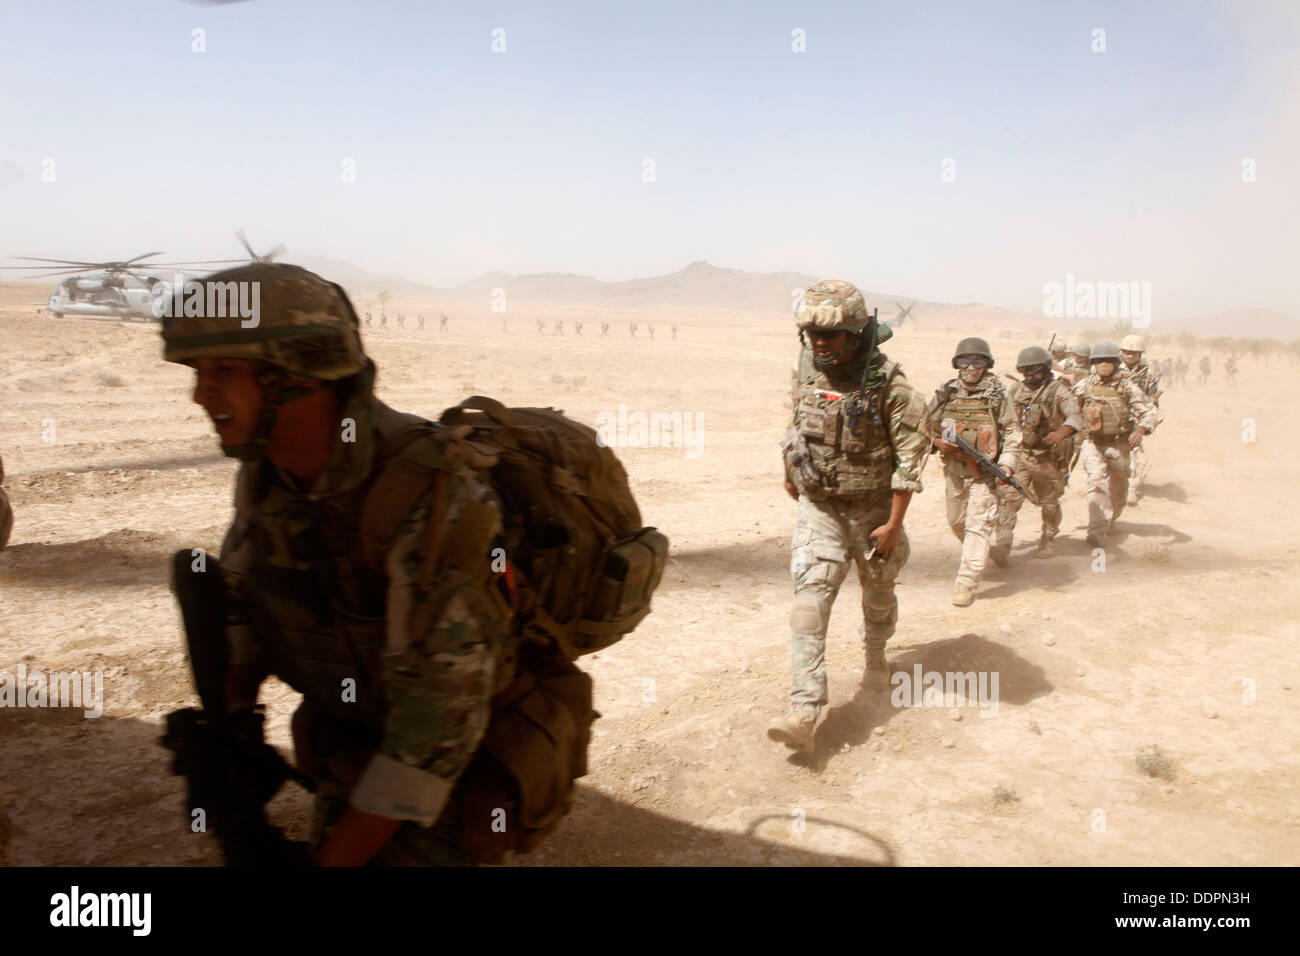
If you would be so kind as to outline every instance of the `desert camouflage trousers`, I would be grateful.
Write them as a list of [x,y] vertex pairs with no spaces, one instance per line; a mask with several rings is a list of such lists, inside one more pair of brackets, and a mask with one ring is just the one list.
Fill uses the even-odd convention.
[[856,567],[862,595],[863,628],[861,633],[867,648],[880,652],[893,634],[898,615],[895,582],[911,551],[905,531],[901,532],[892,556],[866,558],[871,548],[870,533],[889,520],[892,495],[887,489],[866,499],[813,501],[802,495],[799,499],[796,526],[792,541],[791,572],[796,589],[791,621],[792,709],[809,706],[823,707],[828,703],[825,646],[830,613],[851,561]]
[[[1042,537],[1052,540],[1059,532],[1062,513],[1060,504],[1066,485],[1065,463],[1049,458],[1035,458],[1029,453],[1022,453],[1014,472],[1015,479],[1038,499],[1042,515]],[[1027,500],[1014,489],[998,487],[998,512],[996,522],[995,545],[1010,547],[1012,543],[1019,510]]]
[[1126,438],[1099,443],[1090,439],[1083,442],[1079,460],[1085,472],[1088,510],[1088,534],[1106,534],[1113,520],[1117,520],[1125,506],[1130,472],[1130,449]]
[[979,583],[986,561],[999,509],[998,497],[985,481],[970,477],[966,465],[961,460],[944,460],[945,491],[948,522],[953,533],[962,544],[961,560],[956,579],[956,584],[974,589]]

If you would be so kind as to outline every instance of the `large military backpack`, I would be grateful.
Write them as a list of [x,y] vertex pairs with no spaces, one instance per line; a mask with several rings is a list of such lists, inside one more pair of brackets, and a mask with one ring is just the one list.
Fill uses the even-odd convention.
[[645,617],[667,562],[668,539],[654,528],[643,527],[624,469],[610,448],[601,445],[594,430],[551,408],[508,408],[491,399],[476,395],[443,413],[436,425],[407,415],[384,436],[390,452],[362,507],[363,546],[384,554],[401,521],[453,457],[478,469],[488,478],[503,502],[510,586],[515,598],[515,633],[522,639],[519,671],[513,683],[493,699],[491,724],[462,783],[464,852],[471,861],[494,862],[534,849],[568,812],[575,779],[585,775],[593,711],[591,679],[571,662],[616,643]]

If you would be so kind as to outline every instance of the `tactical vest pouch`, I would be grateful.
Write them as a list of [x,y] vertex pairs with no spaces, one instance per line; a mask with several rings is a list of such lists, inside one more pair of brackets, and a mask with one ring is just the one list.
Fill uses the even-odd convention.
[[1123,436],[1128,430],[1128,409],[1127,404],[1116,389],[1103,387],[1095,387],[1089,395],[1083,410],[1086,425],[1091,438],[1101,440],[1112,440]]
[[816,406],[805,405],[800,412],[800,431],[805,435],[825,442],[827,410]]
[[824,495],[823,478],[815,463],[805,435],[797,428],[791,428],[784,437],[781,443],[781,450],[787,470],[798,491],[808,497]]
[[537,847],[558,825],[570,809],[575,779],[584,775],[593,713],[591,679],[567,661],[554,661],[535,668],[522,665],[516,680],[493,701],[493,719],[462,781],[462,852],[469,862],[502,863],[508,853],[526,853]]
[[577,622],[574,640],[578,654],[590,653],[606,647],[635,626],[649,612],[651,596],[660,582],[668,557],[668,540],[654,528],[646,528],[631,540],[612,548],[607,552],[602,572],[594,586],[591,602],[582,618]]

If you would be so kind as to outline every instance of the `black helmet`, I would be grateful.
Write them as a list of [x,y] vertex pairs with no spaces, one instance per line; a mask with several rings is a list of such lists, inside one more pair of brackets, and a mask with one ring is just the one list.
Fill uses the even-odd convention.
[[992,368],[994,360],[989,345],[984,339],[977,337],[966,337],[959,342],[953,356],[953,367],[956,368],[956,358],[963,355],[981,355],[989,360],[989,367]]

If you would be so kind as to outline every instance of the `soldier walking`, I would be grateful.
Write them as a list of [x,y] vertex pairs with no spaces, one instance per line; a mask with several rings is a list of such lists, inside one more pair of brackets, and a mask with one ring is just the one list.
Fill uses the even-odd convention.
[[1090,345],[1086,342],[1080,342],[1074,346],[1071,354],[1062,365],[1060,376],[1071,386],[1087,376],[1089,372]]
[[1142,443],[1143,436],[1156,427],[1156,411],[1143,392],[1129,377],[1119,374],[1120,350],[1114,343],[1102,342],[1093,347],[1091,356],[1092,374],[1073,389],[1081,405],[1085,428],[1080,458],[1085,471],[1089,514],[1087,542],[1092,547],[1101,546],[1113,528],[1127,501],[1131,451]]
[[[1159,389],[1159,378],[1148,362],[1144,360],[1145,340],[1139,335],[1128,335],[1121,341],[1120,348],[1124,367],[1122,371],[1128,374],[1131,381],[1139,387],[1157,409],[1160,396],[1164,393]],[[1133,506],[1137,504],[1148,475],[1150,466],[1147,454],[1148,441],[1133,448],[1130,455],[1132,474],[1127,493],[1126,505]],[[1157,413],[1156,426],[1162,421]]]
[[889,686],[889,671],[884,651],[899,616],[894,583],[910,552],[903,522],[912,494],[921,490],[921,474],[927,452],[923,400],[907,382],[897,363],[889,362],[874,344],[888,339],[892,331],[867,312],[860,290],[845,281],[825,280],[809,288],[796,318],[803,346],[792,371],[793,422],[782,444],[785,466],[785,489],[799,502],[790,563],[796,593],[791,617],[792,679],[789,715],[768,725],[768,737],[795,749],[813,751],[816,721],[828,702],[825,645],[830,612],[851,564],[855,565],[861,589],[867,684],[877,689]]
[[419,313],[417,323],[417,331],[422,332],[424,331],[426,321],[426,317],[422,314]]
[[574,326],[575,336],[580,337],[582,332],[583,326],[583,322],[575,319]]
[[601,322],[601,337],[610,337],[609,334],[610,324],[607,322]]
[[560,319],[556,319],[554,323],[553,330],[553,335],[564,336],[563,325],[563,321]]
[[[1076,434],[1084,427],[1078,405],[1065,378],[1052,375],[1050,354],[1041,347],[1033,346],[1021,350],[1016,365],[1023,379],[1011,387],[1009,398],[1016,411],[1022,437],[1022,448],[1014,476],[1021,485],[1032,492],[1043,515],[1037,558],[1048,558],[1054,553],[1054,539],[1059,533],[1062,514],[1060,500],[1064,492]],[[996,539],[990,554],[997,556],[1010,555],[1018,513],[1025,499],[1013,488],[1000,486]]]
[[[1010,475],[1015,471],[1022,440],[1014,409],[995,375],[990,373],[995,361],[985,339],[969,336],[958,343],[952,362],[959,375],[937,390],[926,411],[934,446],[941,452],[944,468],[947,517],[951,530],[963,546],[952,599],[954,606],[969,606],[985,568],[998,511],[998,498],[990,482],[952,438],[961,437]],[[995,564],[1006,565],[1010,547],[992,552]]]

